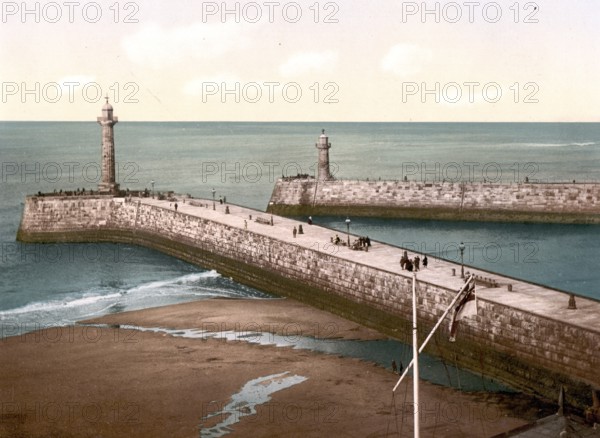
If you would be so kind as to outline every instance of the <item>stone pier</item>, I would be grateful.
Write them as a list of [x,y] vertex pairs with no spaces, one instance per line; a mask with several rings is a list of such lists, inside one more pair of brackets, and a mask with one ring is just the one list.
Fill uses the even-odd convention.
[[[219,205],[213,212],[211,200],[178,199],[178,212],[166,201],[144,198],[125,199],[108,196],[84,197],[27,197],[17,238],[23,242],[112,242],[142,245],[219,272],[240,282],[280,296],[288,296],[369,326],[409,343],[411,338],[411,274],[400,269],[399,262],[403,249],[377,242],[366,252],[330,244],[333,230],[233,205]],[[468,271],[481,277],[477,284],[478,316],[461,321],[456,343],[449,343],[447,320],[428,349],[430,353],[484,375],[494,377],[516,388],[553,399],[561,384],[567,387],[567,402],[581,408],[591,405],[591,388],[600,388],[600,302],[582,297],[576,297],[577,310],[568,309],[570,294],[468,267]],[[459,277],[460,265],[430,257],[428,268],[418,271],[418,308],[422,340],[464,282]],[[293,237],[292,229],[303,225],[304,233]]]
[[511,184],[464,182],[372,181],[344,180],[322,181],[311,178],[286,178],[277,181],[268,206],[268,211],[278,214],[291,216],[308,215],[343,215],[435,220],[562,223],[589,223],[600,224],[600,183],[517,183]]

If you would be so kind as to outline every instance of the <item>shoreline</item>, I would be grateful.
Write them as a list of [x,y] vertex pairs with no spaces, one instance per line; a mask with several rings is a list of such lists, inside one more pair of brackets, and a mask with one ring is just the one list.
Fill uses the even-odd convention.
[[[78,324],[90,324],[123,325],[150,328],[161,328],[177,330],[196,329],[215,333],[233,331],[252,333],[257,332],[266,332],[276,335],[295,337],[307,336],[319,339],[374,340],[388,339],[388,337],[372,329],[334,315],[324,310],[317,309],[288,298],[258,299],[213,298],[209,299],[138,310],[115,313],[79,321]],[[226,312],[221,315],[214,312]]]
[[[92,431],[107,436],[200,436],[200,419],[219,412],[245,384],[254,379],[284,373],[305,377],[305,381],[273,394],[268,402],[257,407],[255,415],[244,416],[234,412],[239,417],[230,436],[258,435],[315,436],[324,434],[395,435],[396,422],[403,415],[404,433],[412,428],[412,412],[407,412],[412,396],[411,391],[397,391],[394,409],[391,389],[399,376],[366,361],[301,350],[211,339],[204,340],[177,338],[163,334],[124,329],[119,325],[134,323],[140,326],[171,326],[175,329],[198,327],[226,329],[253,324],[281,334],[291,327],[311,336],[318,327],[320,337],[335,339],[386,339],[384,335],[355,323],[291,300],[221,300],[215,299],[114,314],[80,322],[84,324],[110,324],[110,327],[74,326],[52,342],[33,333],[0,341],[0,395],[4,401],[0,429],[15,436],[42,436],[50,432],[69,437],[89,436]],[[421,403],[427,408],[422,421],[423,432],[429,430],[440,436],[491,436],[524,426],[536,418],[529,398],[518,403],[524,396],[463,392],[423,382],[421,388]],[[210,420],[210,425],[233,414],[229,412]],[[518,415],[511,414],[510,401],[517,404]]]

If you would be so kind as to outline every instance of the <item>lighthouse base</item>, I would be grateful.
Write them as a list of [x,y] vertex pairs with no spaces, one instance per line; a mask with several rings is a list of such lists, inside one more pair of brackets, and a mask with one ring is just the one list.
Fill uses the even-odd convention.
[[119,190],[119,185],[115,183],[100,183],[98,187],[98,192],[101,194],[118,194]]

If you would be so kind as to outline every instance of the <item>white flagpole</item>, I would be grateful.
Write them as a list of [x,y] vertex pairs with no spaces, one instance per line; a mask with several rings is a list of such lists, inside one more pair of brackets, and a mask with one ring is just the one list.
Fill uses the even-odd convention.
[[413,394],[414,416],[414,438],[420,438],[419,406],[419,372],[418,357],[419,353],[418,348],[417,325],[417,313],[416,290],[416,272],[413,272],[412,296],[413,306],[413,358],[412,363],[414,364],[413,377]]
[[[475,276],[471,275],[457,294],[438,321],[425,340],[419,349],[419,354],[423,351],[426,346],[447,315],[458,300],[461,295],[464,291],[466,287],[470,284],[474,277]],[[410,369],[413,365],[415,356],[413,354],[413,359],[406,368],[393,389],[394,393],[398,387],[407,374]],[[414,284],[414,278],[413,280],[413,286]]]

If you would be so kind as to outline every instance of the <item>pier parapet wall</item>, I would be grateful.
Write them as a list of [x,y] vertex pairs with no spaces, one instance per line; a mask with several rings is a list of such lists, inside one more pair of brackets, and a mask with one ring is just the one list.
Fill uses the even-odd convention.
[[[397,259],[387,270],[352,260],[319,244],[308,244],[277,237],[277,226],[254,224],[248,230],[243,225],[248,212],[260,214],[247,209],[236,218],[234,205],[230,216],[209,209],[189,206],[178,211],[142,200],[105,197],[38,198],[28,197],[17,239],[24,242],[112,242],[137,244],[158,250],[204,267],[214,269],[243,283],[278,295],[289,296],[380,330],[394,337],[410,342],[411,330],[411,276],[397,269]],[[569,402],[581,407],[591,404],[591,388],[600,388],[600,321],[600,303],[578,297],[578,312],[584,312],[588,320],[536,313],[533,309],[501,303],[494,290],[479,286],[479,311],[476,317],[462,321],[456,343],[449,343],[446,323],[428,351],[487,376],[494,376],[518,388],[554,399],[560,383],[567,385]],[[418,281],[419,318],[423,328],[431,327],[449,304],[462,283],[461,278],[448,276],[444,281]],[[542,288],[544,301],[559,297],[566,309],[568,295]],[[422,339],[426,333],[423,329],[420,333]]]
[[313,179],[280,179],[276,183],[268,208],[271,213],[288,215],[349,214],[356,216],[369,216],[423,219],[568,223],[600,223],[600,184],[590,183],[534,183],[512,184],[392,181],[363,181],[351,180],[317,181]]

